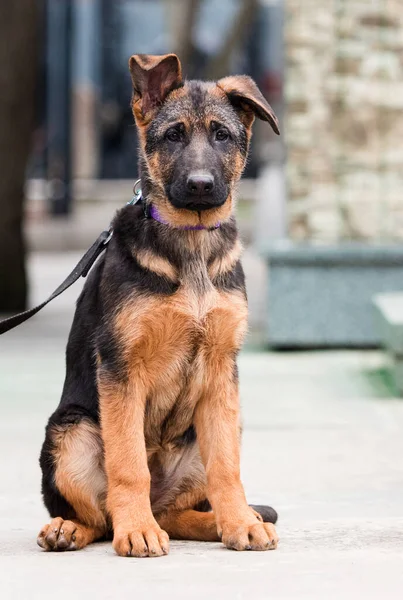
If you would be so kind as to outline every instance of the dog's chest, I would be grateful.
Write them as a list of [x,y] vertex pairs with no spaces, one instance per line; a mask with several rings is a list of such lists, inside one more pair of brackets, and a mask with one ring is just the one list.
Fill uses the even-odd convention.
[[222,290],[213,285],[206,270],[198,269],[190,278],[184,278],[176,293],[165,301],[163,305],[161,318],[165,320],[165,342],[170,345],[169,340],[176,344],[176,351],[172,355],[179,358],[181,350],[186,357],[185,364],[190,364],[199,363],[203,355],[207,352],[225,353],[234,351],[239,345],[241,329],[243,333],[246,322],[246,300],[240,292],[230,292]]
[[246,326],[246,301],[240,294],[224,292],[214,287],[210,281],[185,281],[174,295],[163,302],[158,312],[155,336],[154,355],[149,357],[156,368],[153,389],[149,396],[145,427],[146,437],[149,446],[173,442],[185,432],[192,423],[194,411],[197,403],[204,391],[205,383],[208,379],[208,370],[214,366],[221,356],[235,351],[240,345]]

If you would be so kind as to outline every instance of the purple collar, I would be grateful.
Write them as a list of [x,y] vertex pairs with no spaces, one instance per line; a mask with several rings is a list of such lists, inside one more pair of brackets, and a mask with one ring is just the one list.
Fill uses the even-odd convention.
[[[188,231],[192,230],[196,231],[197,230],[213,230],[218,228],[222,225],[219,221],[218,223],[211,227],[207,227],[201,224],[196,225],[172,226],[176,228],[182,230],[188,230]],[[151,204],[148,212],[149,216],[158,222],[167,225],[172,225],[163,219],[155,205]]]

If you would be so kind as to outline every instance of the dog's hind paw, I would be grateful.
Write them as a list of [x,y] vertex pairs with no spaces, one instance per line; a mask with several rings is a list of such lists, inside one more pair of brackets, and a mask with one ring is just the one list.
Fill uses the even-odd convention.
[[64,520],[60,517],[52,519],[50,523],[44,526],[40,532],[37,539],[37,544],[46,551],[69,551],[83,548],[88,542],[87,528],[79,524],[69,520]]

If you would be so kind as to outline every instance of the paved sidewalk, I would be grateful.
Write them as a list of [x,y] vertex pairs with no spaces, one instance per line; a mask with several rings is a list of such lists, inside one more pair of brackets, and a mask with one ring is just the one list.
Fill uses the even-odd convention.
[[[402,599],[403,584],[403,401],[393,397],[383,377],[384,359],[378,352],[243,353],[239,362],[244,423],[242,462],[243,477],[249,502],[272,504],[279,512],[279,550],[265,553],[237,553],[224,549],[221,544],[172,542],[170,556],[159,559],[125,559],[116,557],[109,543],[96,544],[78,553],[45,554],[35,545],[37,531],[48,520],[39,495],[40,476],[38,458],[45,421],[58,402],[64,373],[64,348],[71,317],[71,309],[78,290],[77,286],[28,323],[0,339],[0,597],[5,600],[27,598],[88,599],[149,598],[180,599],[319,599]],[[34,301],[40,299],[62,279],[74,257],[43,258],[35,256],[31,267],[38,285],[33,290]]]

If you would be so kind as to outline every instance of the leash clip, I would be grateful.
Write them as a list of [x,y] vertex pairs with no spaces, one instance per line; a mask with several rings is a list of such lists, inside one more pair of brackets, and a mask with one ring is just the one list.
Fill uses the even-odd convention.
[[110,241],[113,235],[113,230],[112,226],[109,230],[109,234],[107,238],[103,241],[103,245],[106,246]]
[[142,196],[142,191],[140,186],[141,182],[140,178],[134,183],[133,190],[133,196],[130,201],[127,202],[127,205],[134,205],[138,203],[141,200]]

